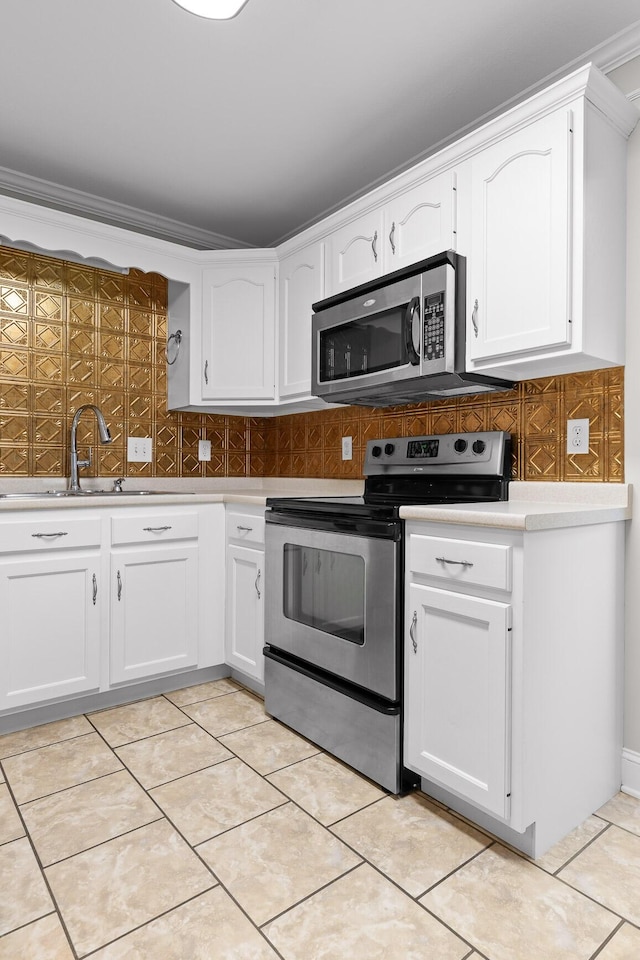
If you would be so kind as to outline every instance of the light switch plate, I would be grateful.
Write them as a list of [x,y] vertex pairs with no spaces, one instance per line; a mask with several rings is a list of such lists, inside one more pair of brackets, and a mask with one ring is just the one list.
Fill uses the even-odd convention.
[[211,461],[211,441],[207,440],[198,440],[198,461]]
[[152,462],[152,438],[148,437],[128,437],[127,450],[127,458],[128,462]]

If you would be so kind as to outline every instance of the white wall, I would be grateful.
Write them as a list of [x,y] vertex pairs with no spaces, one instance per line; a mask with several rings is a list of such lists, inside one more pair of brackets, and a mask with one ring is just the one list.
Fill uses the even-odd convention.
[[[640,791],[640,123],[630,137],[628,154],[627,239],[627,322],[624,407],[625,429],[625,481],[634,485],[634,519],[628,523],[626,585],[625,676],[625,713],[624,744],[629,762],[623,764],[623,783]],[[640,108],[640,56],[609,74],[610,79],[619,86],[636,105]],[[638,756],[628,757],[629,751]]]

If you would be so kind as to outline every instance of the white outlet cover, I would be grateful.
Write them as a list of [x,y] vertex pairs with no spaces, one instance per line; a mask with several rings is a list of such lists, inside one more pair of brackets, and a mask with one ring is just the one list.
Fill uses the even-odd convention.
[[346,436],[342,438],[342,460],[351,460],[353,455],[352,450],[352,436]]
[[127,442],[127,462],[152,462],[152,438],[148,437],[128,437]]
[[211,461],[211,441],[207,440],[198,440],[198,457],[199,461]]
[[567,419],[567,454],[572,455],[589,454],[589,418]]

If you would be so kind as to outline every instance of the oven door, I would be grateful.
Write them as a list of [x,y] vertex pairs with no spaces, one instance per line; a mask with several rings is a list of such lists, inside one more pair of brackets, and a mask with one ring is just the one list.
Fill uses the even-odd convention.
[[392,701],[398,700],[400,683],[398,630],[399,600],[399,558],[398,525],[382,524],[387,533],[394,527],[393,539],[269,522],[266,526],[265,639],[269,646],[293,656],[340,679]]

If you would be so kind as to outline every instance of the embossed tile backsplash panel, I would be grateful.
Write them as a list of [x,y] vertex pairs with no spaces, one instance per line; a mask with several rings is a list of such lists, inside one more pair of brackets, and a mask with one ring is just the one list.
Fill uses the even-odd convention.
[[[125,276],[0,246],[0,476],[65,476],[68,472],[68,438],[74,411],[83,403],[96,403],[104,413],[115,441],[106,447],[99,444],[93,418],[82,418],[78,435],[80,452],[92,445],[95,465],[83,475],[202,477],[211,476],[276,476],[360,478],[366,441],[373,438],[494,429],[509,431],[514,437],[514,477],[522,480],[623,481],[623,367],[522,382],[512,391],[385,409],[347,407],[274,418],[246,417],[170,412],[166,409],[167,282],[162,276],[134,271]],[[590,419],[590,450],[587,456],[566,455],[566,419],[584,417]],[[151,436],[155,445],[152,464],[126,463],[126,436]],[[211,440],[212,460],[198,462],[198,439]],[[341,436],[353,437],[353,460],[341,460]]]

